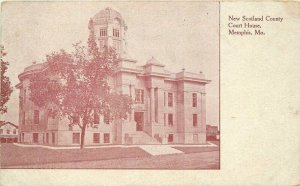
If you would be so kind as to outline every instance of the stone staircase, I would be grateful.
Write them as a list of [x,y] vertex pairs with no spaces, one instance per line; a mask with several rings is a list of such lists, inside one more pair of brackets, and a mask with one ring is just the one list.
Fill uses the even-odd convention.
[[143,131],[137,131],[134,133],[129,135],[131,143],[132,144],[161,144],[158,140],[152,137],[145,132]]

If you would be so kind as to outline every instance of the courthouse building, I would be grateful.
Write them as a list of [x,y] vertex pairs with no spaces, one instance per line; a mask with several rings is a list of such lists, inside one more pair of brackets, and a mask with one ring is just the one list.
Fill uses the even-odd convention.
[[[144,66],[138,66],[136,60],[127,58],[127,46],[125,37],[126,35],[127,27],[120,13],[110,8],[106,8],[98,13],[92,18],[96,37],[99,47],[110,46],[115,48],[120,57],[118,72],[110,79],[112,90],[129,95],[133,98],[134,103],[132,107],[132,111],[128,119],[119,121],[111,121],[107,118],[102,116],[95,117],[94,124],[88,127],[86,131],[85,145],[114,144],[165,144],[169,143],[190,144],[197,144],[206,143],[206,103],[205,86],[210,80],[206,80],[203,73],[191,73],[183,70],[177,73],[172,73],[165,69],[164,65],[153,57],[146,62]],[[48,114],[49,110],[40,108],[33,104],[29,99],[29,85],[30,81],[28,77],[32,74],[42,71],[47,67],[46,63],[34,64],[26,68],[19,76],[20,82],[17,86],[20,90],[20,105],[19,118],[20,142],[25,143],[31,143],[55,145],[75,145],[80,143],[80,130],[78,126],[70,126],[68,119],[59,119]]]

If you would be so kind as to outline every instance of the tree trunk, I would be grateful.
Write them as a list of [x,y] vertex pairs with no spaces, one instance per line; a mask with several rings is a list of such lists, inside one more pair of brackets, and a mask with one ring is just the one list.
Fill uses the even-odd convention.
[[84,147],[85,137],[85,133],[87,124],[84,120],[83,122],[83,125],[81,131],[81,138],[80,145],[80,149],[83,149]]

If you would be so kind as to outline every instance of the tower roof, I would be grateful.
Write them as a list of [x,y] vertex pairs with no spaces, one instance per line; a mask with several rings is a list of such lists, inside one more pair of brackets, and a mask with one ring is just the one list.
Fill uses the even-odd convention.
[[150,66],[151,65],[164,67],[164,65],[162,64],[156,59],[152,56],[153,57],[149,60],[147,62],[145,66]]
[[115,19],[119,21],[122,26],[126,26],[124,21],[120,13],[117,11],[109,7],[108,7],[95,14],[93,18],[92,17],[94,24],[105,24],[110,23]]

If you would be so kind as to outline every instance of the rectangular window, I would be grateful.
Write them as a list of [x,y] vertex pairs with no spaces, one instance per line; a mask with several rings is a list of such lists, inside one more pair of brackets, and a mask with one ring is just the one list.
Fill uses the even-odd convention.
[[0,129],[0,134],[3,134],[3,129]]
[[104,143],[110,143],[110,134],[108,133],[104,133]]
[[49,141],[49,133],[46,133],[46,142],[48,145]]
[[39,110],[34,110],[34,124],[39,124]]
[[33,133],[33,143],[38,143],[38,133]]
[[72,140],[73,144],[79,144],[80,142],[80,133],[73,133],[73,139]]
[[168,142],[173,142],[174,138],[173,140],[174,136],[173,134],[169,134],[168,137]]
[[73,123],[77,124],[81,121],[80,120],[79,116],[74,116],[73,119]]
[[197,118],[197,114],[193,114],[193,126],[196,127],[198,123]]
[[22,115],[22,124],[25,125],[26,123],[25,110]]
[[119,30],[117,29],[113,29],[113,36],[115,37],[119,37]]
[[26,89],[24,89],[24,104],[22,105],[25,105],[26,101]]
[[8,128],[6,132],[8,133],[6,134],[10,134],[10,130]]
[[100,143],[100,133],[94,133],[93,136],[93,143]]
[[47,124],[49,124],[49,120],[52,116],[52,111],[53,110],[49,109],[47,111]]
[[168,122],[169,126],[173,126],[173,114],[168,114]]
[[144,90],[142,89],[135,89],[135,102],[138,103],[143,104],[144,102]]
[[173,107],[173,93],[168,93],[168,105],[169,107]]
[[52,144],[55,144],[55,134],[56,133],[52,132]]
[[166,92],[164,92],[164,106],[166,106]]
[[16,129],[13,129],[13,134],[16,134]]
[[94,124],[99,124],[100,122],[99,115],[96,113],[94,113]]
[[110,114],[108,113],[104,113],[103,122],[106,124],[110,124]]
[[24,142],[24,141],[25,136],[23,132],[22,134],[22,142]]
[[101,28],[100,31],[100,36],[107,36],[107,29],[103,28]]
[[193,107],[197,107],[197,93],[192,93],[192,105]]

